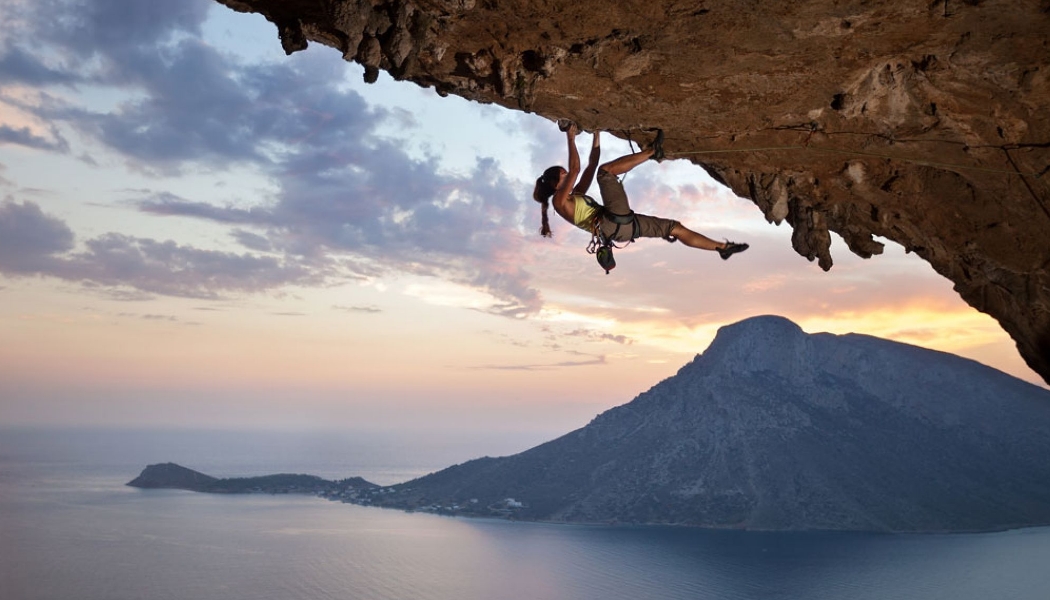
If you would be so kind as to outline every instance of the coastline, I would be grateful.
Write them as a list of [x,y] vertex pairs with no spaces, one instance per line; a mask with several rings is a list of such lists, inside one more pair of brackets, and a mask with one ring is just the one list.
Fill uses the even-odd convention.
[[[447,507],[432,504],[424,507],[405,507],[384,503],[386,494],[396,493],[395,488],[405,483],[381,487],[358,477],[351,477],[336,481],[326,480],[312,475],[294,474],[280,474],[252,477],[216,479],[171,463],[147,466],[139,477],[125,484],[140,489],[173,489],[199,493],[226,495],[249,494],[275,495],[294,494],[359,506],[456,518],[588,527],[625,527],[690,529],[714,531],[739,531],[757,533],[853,533],[893,535],[979,535],[1044,528],[1050,528],[1050,523],[1014,524],[984,529],[926,529],[904,530],[836,528],[788,528],[776,529],[688,523],[660,522],[631,522],[614,519],[603,521],[580,521],[521,517],[512,509],[491,506]],[[165,468],[170,470],[173,466],[178,469],[177,473],[207,478],[209,484],[190,487],[176,484],[164,485],[160,482],[149,485],[135,485],[152,469]],[[288,481],[310,481],[316,486],[287,486]]]

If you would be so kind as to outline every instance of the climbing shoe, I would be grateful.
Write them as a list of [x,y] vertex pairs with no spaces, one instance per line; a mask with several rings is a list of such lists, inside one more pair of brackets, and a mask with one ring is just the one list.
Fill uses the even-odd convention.
[[656,137],[650,147],[653,152],[651,159],[661,163],[665,158],[665,154],[662,145],[664,138],[664,133],[661,129],[657,129]]
[[725,247],[716,249],[723,260],[727,260],[731,255],[747,250],[750,246],[745,243],[741,243],[731,242],[727,240],[725,243]]

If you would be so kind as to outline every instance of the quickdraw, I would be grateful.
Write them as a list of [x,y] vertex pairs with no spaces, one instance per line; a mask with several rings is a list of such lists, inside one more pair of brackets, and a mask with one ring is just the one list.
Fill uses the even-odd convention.
[[[633,211],[628,215],[617,215],[607,212],[604,208],[600,208],[592,221],[592,238],[587,247],[587,252],[596,256],[597,262],[605,271],[607,275],[616,265],[612,249],[622,249],[637,239],[639,228],[636,215]],[[621,246],[617,246],[614,241],[622,225],[632,224],[631,238]],[[601,225],[604,218],[617,225],[611,235],[607,236],[602,232]]]

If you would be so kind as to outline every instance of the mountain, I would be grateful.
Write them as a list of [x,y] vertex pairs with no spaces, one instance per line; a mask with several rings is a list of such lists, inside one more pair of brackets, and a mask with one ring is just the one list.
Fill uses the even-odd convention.
[[502,514],[524,519],[575,522],[653,523],[774,530],[973,531],[1050,524],[1050,392],[972,361],[944,353],[863,335],[807,334],[787,319],[764,315],[721,328],[709,348],[677,373],[625,405],[607,411],[579,430],[515,456],[477,459],[385,490],[371,502],[386,507],[446,511],[458,514]]

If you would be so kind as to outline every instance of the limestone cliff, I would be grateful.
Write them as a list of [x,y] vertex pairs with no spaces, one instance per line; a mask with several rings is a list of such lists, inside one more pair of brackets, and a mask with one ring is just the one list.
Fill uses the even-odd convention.
[[769,221],[792,225],[794,250],[828,270],[832,265],[829,230],[841,235],[854,253],[866,258],[883,251],[875,236],[891,239],[920,256],[951,281],[965,302],[998,319],[1030,366],[1050,381],[1050,0],[801,0],[793,3],[738,0],[218,0],[236,10],[259,12],[276,24],[286,53],[305,48],[309,39],[334,47],[366,67],[365,78],[374,80],[380,70],[438,91],[551,117],[572,117],[584,127],[643,137],[648,127],[666,130],[668,156],[689,159],[759,207]]

